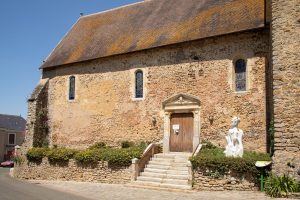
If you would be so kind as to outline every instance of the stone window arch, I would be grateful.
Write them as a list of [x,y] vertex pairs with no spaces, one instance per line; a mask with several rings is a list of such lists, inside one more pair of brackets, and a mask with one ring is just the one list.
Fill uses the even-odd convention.
[[76,80],[75,76],[70,76],[69,79],[69,100],[75,100],[75,94]]
[[144,82],[143,71],[141,70],[137,70],[135,73],[135,98],[143,98],[144,96]]
[[236,92],[242,92],[247,90],[247,63],[245,59],[237,59],[234,63],[234,88]]

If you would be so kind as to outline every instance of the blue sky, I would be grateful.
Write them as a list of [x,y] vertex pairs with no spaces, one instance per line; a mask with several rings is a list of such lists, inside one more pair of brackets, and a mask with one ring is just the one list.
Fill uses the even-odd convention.
[[39,67],[42,62],[76,21],[79,17],[80,13],[89,14],[117,7],[128,4],[137,2],[143,0],[1,0],[0,5],[1,10],[0,15],[0,114],[9,114],[22,115],[25,119],[27,116],[27,98],[31,93],[38,82],[40,77]]

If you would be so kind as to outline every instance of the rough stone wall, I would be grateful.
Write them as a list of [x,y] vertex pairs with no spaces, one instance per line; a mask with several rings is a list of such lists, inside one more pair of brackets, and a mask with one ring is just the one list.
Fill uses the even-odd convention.
[[[25,137],[24,142],[22,146],[21,150],[24,156],[27,151],[27,150],[33,146],[34,136],[36,133],[38,123],[37,122],[37,118],[38,114],[40,111],[41,107],[47,107],[47,104],[48,105],[46,100],[48,99],[47,95],[48,89],[48,79],[42,79],[36,87],[33,92],[31,96],[28,100],[28,111],[26,129]],[[45,97],[47,98],[45,101]]]
[[201,172],[196,170],[194,171],[193,184],[193,188],[196,190],[205,191],[221,191],[228,190],[249,191],[256,191],[260,188],[255,184],[255,181],[253,180],[246,179],[245,176],[237,175],[230,175],[230,174],[223,176],[225,177],[216,178],[208,176],[206,176]]
[[28,162],[14,169],[14,176],[21,179],[42,180],[56,180],[69,181],[90,182],[94,182],[116,184],[121,184],[130,182],[131,178],[132,172],[130,167],[126,168],[109,168],[107,162],[100,162],[92,166],[81,165],[77,164],[75,160],[71,160],[67,163],[54,164],[50,164],[47,158],[44,158],[40,164]]
[[276,172],[280,174],[287,173],[293,174],[296,177],[300,178],[295,172],[300,168],[300,86],[300,7],[300,0],[272,0],[272,52],[273,54],[272,59],[273,63],[274,107],[275,131],[275,154],[274,158],[275,164],[274,168]]
[[[49,78],[49,122],[51,141],[52,145],[67,146],[74,148],[84,148],[98,141],[102,141],[112,145],[117,145],[122,141],[127,140],[136,142],[145,141],[160,141],[163,137],[163,117],[162,102],[170,96],[180,93],[190,94],[199,98],[201,102],[201,139],[211,141],[220,146],[225,146],[225,136],[230,126],[231,119],[235,114],[241,118],[240,128],[245,131],[244,140],[245,149],[266,151],[266,129],[265,64],[269,46],[268,41],[268,31],[260,29],[253,31],[196,41],[122,55],[105,58],[87,62],[79,63],[44,71],[43,78]],[[233,62],[241,57],[247,60],[248,71],[247,92],[238,93],[233,90]],[[145,96],[143,100],[134,100],[134,71],[141,68],[145,75]],[[73,102],[68,100],[68,90],[69,78],[72,74],[76,76],[76,98]],[[213,118],[212,122],[208,118]]]

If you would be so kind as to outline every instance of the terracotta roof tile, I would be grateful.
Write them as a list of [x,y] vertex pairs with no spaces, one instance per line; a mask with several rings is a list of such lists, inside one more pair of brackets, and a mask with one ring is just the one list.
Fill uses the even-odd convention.
[[136,51],[178,43],[209,37],[231,33],[263,27],[265,19],[264,12],[264,0],[151,0],[103,12],[81,17],[50,55],[40,68],[47,68],[67,64]]

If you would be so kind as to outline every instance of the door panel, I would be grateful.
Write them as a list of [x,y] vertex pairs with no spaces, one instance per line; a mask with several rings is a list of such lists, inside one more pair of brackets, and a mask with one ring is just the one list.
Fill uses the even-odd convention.
[[[181,113],[179,114],[172,114],[171,117],[170,126],[170,151],[173,152],[192,152],[193,148],[193,130],[194,126],[193,122],[194,122],[192,113]],[[173,128],[178,128],[179,125],[179,128],[177,133],[175,133]]]

